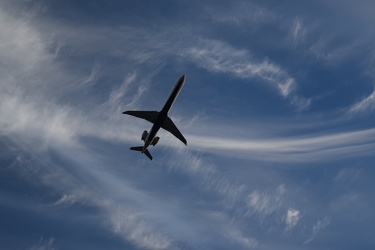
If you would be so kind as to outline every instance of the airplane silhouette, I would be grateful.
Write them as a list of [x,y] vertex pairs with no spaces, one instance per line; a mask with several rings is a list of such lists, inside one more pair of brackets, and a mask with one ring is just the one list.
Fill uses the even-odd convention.
[[154,124],[149,132],[144,130],[141,137],[141,140],[144,141],[144,146],[132,147],[131,146],[130,150],[139,151],[147,156],[151,161],[153,158],[148,149],[149,145],[155,146],[158,142],[160,138],[156,135],[160,128],[162,128],[168,131],[181,141],[187,146],[187,141],[175,125],[172,120],[168,117],[168,113],[170,109],[175,101],[184,84],[186,79],[185,75],[182,75],[177,81],[161,111],[126,111],[121,114],[125,114],[133,116],[139,118],[144,119]]

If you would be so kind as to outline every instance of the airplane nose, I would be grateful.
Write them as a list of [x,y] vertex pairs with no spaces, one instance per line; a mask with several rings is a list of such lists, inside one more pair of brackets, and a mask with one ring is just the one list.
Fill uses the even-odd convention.
[[185,74],[180,77],[179,82],[185,82],[186,78]]

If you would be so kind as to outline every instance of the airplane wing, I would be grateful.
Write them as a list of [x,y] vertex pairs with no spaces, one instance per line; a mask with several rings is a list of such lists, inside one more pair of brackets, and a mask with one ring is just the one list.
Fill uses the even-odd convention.
[[181,133],[170,118],[168,117],[167,116],[164,122],[161,127],[166,130],[173,134],[173,135],[181,141],[186,145],[187,145],[187,142],[183,135]]
[[121,114],[125,114],[137,117],[148,121],[152,123],[156,123],[155,122],[159,114],[159,112],[155,111],[126,111]]

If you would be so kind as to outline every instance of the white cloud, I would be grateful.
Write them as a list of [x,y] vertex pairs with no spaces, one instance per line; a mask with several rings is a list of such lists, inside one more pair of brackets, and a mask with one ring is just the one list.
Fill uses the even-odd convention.
[[302,111],[306,110],[310,107],[311,103],[311,99],[310,98],[306,98],[301,96],[296,96],[296,95],[292,97],[292,101],[291,102],[295,107],[296,105],[297,111]]
[[[91,188],[87,188],[83,192],[81,188],[70,185],[71,186],[64,188],[71,190],[73,194],[65,195],[53,204],[57,206],[71,206],[77,203],[95,207],[101,210],[104,217],[109,226],[109,230],[122,239],[131,242],[139,247],[146,249],[179,249],[176,245],[175,247],[173,241],[164,231],[164,230],[158,227],[158,223],[155,217],[155,212],[153,213],[147,212],[148,208],[142,207],[137,208],[131,205],[127,205],[117,201],[114,195],[104,195],[99,192],[93,192]],[[138,190],[131,190],[128,186],[128,192],[121,194],[126,198],[132,199],[131,195],[132,191],[138,193]],[[63,187],[58,185],[67,185],[66,180],[62,182],[50,183],[55,188],[61,189]],[[100,186],[102,180],[96,180],[96,186]],[[114,177],[111,181],[118,182]],[[142,197],[138,197],[138,200],[142,200]],[[127,185],[122,185],[121,188],[123,188]]]
[[[100,73],[98,64],[94,64],[90,77],[79,71],[71,72],[52,54],[56,53],[49,50],[49,40],[34,25],[31,19],[23,21],[12,17],[0,10],[0,20],[4,20],[0,25],[0,30],[5,29],[6,36],[2,36],[4,46],[0,46],[0,54],[5,56],[0,57],[0,65],[4,65],[0,70],[1,75],[0,84],[0,134],[14,137],[12,139],[21,138],[25,140],[19,144],[34,143],[33,148],[43,147],[54,144],[61,144],[68,143],[77,146],[78,137],[90,135],[120,140],[130,140],[134,134],[130,137],[124,133],[119,121],[124,107],[134,105],[146,89],[145,84],[138,85],[138,92],[128,104],[123,104],[124,98],[131,99],[126,96],[130,83],[134,81],[135,73],[131,73],[120,87],[114,89],[105,103],[85,103],[79,106],[74,105],[76,100],[71,99],[67,102],[67,96],[77,94],[77,90],[84,93],[87,88],[98,79]],[[86,79],[81,83],[76,84],[78,79]],[[113,126],[111,130],[104,129],[109,126]],[[88,106],[92,107],[86,110]]]
[[275,139],[264,139],[240,138],[242,139],[220,137],[220,135],[214,136],[201,136],[189,135],[189,144],[195,148],[200,149],[204,149],[215,153],[224,151],[231,155],[239,157],[244,157],[256,160],[292,162],[299,161],[312,161],[333,160],[342,159],[351,155],[371,155],[374,151],[374,147],[375,129],[363,130],[344,132],[333,134],[314,135],[299,137],[286,137]]
[[345,169],[341,169],[337,175],[335,177],[335,181],[344,185],[349,185],[347,184],[352,183],[358,181],[362,176],[362,171],[361,169],[353,168],[343,168]]
[[249,211],[250,214],[254,214],[260,217],[261,218],[263,218],[272,214],[275,210],[279,209],[282,205],[282,197],[284,194],[286,190],[284,186],[285,185],[280,185],[276,190],[276,192],[261,192],[257,190],[251,192],[249,196],[248,195],[248,200],[247,204]]
[[334,44],[335,37],[332,34],[329,36],[322,37],[310,46],[309,52],[318,59],[321,60],[329,65],[336,66],[340,63],[346,61],[346,59],[350,58],[351,54],[355,52],[357,48],[361,45],[360,41],[353,41],[345,43],[346,44],[338,45]]
[[[136,134],[125,135],[123,125],[118,122],[120,118],[108,121],[108,106],[113,106],[117,109],[122,107],[124,97],[136,76],[135,72],[128,75],[121,86],[113,90],[110,94],[107,102],[99,103],[87,110],[87,106],[73,106],[72,102],[77,101],[65,97],[73,93],[78,89],[82,92],[96,82],[100,73],[98,64],[94,65],[89,76],[79,71],[68,71],[56,55],[56,51],[50,50],[50,44],[46,34],[41,32],[35,25],[32,19],[17,19],[9,15],[0,7],[0,32],[5,35],[0,37],[0,76],[0,134],[9,138],[36,159],[33,163],[33,169],[23,175],[24,178],[38,180],[39,184],[46,186],[64,194],[54,205],[59,206],[72,206],[77,204],[84,204],[101,209],[111,225],[112,231],[123,239],[131,242],[141,248],[152,249],[169,249],[174,248],[172,242],[168,236],[164,235],[153,218],[149,218],[144,214],[133,211],[113,197],[104,196],[96,188],[100,187],[104,189],[108,185],[102,186],[105,178],[97,176],[99,156],[93,154],[80,140],[80,136],[90,136],[102,139],[128,141]],[[49,161],[48,150],[56,151],[67,161],[66,166],[62,167]],[[55,249],[52,238],[47,242],[43,241],[30,249]],[[28,163],[20,156],[14,164],[21,165],[16,171],[28,171]],[[146,88],[141,84],[138,88],[138,93],[127,105],[133,105]],[[82,173],[85,177],[80,181],[76,181]],[[127,188],[128,195],[132,197],[131,188]],[[79,166],[78,169],[70,169],[72,165]],[[85,79],[77,85],[77,79]],[[119,111],[116,116],[123,118]],[[132,127],[128,126],[127,130],[131,131]],[[109,111],[109,116],[114,115]],[[102,110],[104,105],[106,110]]]
[[58,248],[57,246],[56,248],[54,241],[55,243],[55,238],[53,237],[51,237],[47,240],[42,237],[37,245],[31,246],[33,247],[28,248],[28,250],[57,250]]
[[270,214],[271,213],[276,209],[277,205],[272,199],[271,201],[271,197],[266,194],[259,193],[258,191],[253,191],[249,196],[248,206],[253,209],[254,212],[260,213],[266,215]]
[[[106,224],[106,229],[125,241],[130,242],[138,247],[146,249],[180,249],[168,232],[164,227],[168,222],[166,218],[173,221],[173,211],[167,206],[145,193],[128,184],[127,180],[117,176],[111,171],[107,167],[107,171],[100,171],[100,166],[106,163],[101,162],[100,157],[96,157],[91,153],[84,150],[76,150],[75,154],[80,156],[73,157],[69,160],[76,166],[79,166],[80,170],[71,170],[73,173],[57,166],[53,168],[54,175],[50,176],[43,170],[39,171],[38,175],[32,178],[40,178],[40,183],[54,189],[54,190],[66,193],[60,199],[53,203],[54,206],[64,206],[82,205],[96,208],[100,211],[98,217],[102,220],[98,222]],[[78,183],[76,179],[82,171],[86,179],[91,181],[80,181]],[[168,217],[165,216],[166,211],[170,211]],[[53,166],[49,165],[49,169]]]
[[296,209],[291,208],[289,209],[288,210],[285,219],[285,227],[286,225],[285,231],[286,231],[290,232],[298,223],[299,221],[302,216],[300,211]]
[[165,235],[163,235],[162,231],[156,228],[152,228],[151,224],[147,221],[147,217],[140,213],[135,211],[131,212],[125,207],[116,207],[110,206],[111,211],[109,211],[111,218],[111,222],[114,232],[119,235],[123,238],[129,241],[135,243],[139,247],[149,249],[178,249],[173,246],[172,241]]
[[301,18],[297,17],[293,22],[291,29],[291,36],[293,40],[294,46],[297,47],[305,38],[307,31],[306,27],[305,27]]
[[[133,73],[128,74],[124,80],[124,81],[119,87],[114,89],[111,94],[108,101],[108,104],[112,106],[120,106],[121,104],[121,100],[124,96],[128,90],[129,86],[135,81],[136,77],[137,76],[135,72],[131,72]],[[144,89],[141,89],[137,95],[138,98],[142,93],[143,93]],[[137,98],[135,100],[131,101],[129,105],[133,104]]]
[[244,27],[244,25],[247,29],[251,28],[254,30],[263,24],[265,24],[277,20],[276,14],[266,8],[248,1],[237,1],[229,5],[225,4],[221,7],[219,3],[215,9],[210,5],[205,8],[206,15],[215,23],[222,23]]
[[315,239],[321,229],[323,229],[328,226],[329,226],[331,221],[330,217],[326,217],[323,219],[318,221],[314,224],[313,229],[312,237],[309,239],[305,241],[305,243],[309,243]]
[[[83,86],[91,84],[96,84],[94,83],[98,80],[100,73],[100,66],[97,62],[96,64],[94,64],[91,70],[91,72],[89,76],[85,79],[83,81],[80,85]],[[57,51],[60,50],[59,46],[57,49]],[[55,52],[57,53],[59,52]]]
[[231,240],[237,242],[242,245],[246,247],[248,249],[252,249],[256,248],[259,244],[259,243],[256,239],[252,237],[245,237],[241,231],[235,231],[233,230],[228,233]]
[[50,55],[45,53],[45,44],[37,30],[33,29],[30,25],[30,18],[26,16],[22,18],[15,18],[14,16],[8,15],[5,9],[0,9],[0,31],[2,35],[0,39],[0,52],[2,56],[1,61],[1,66],[9,69],[13,68],[17,68],[21,74],[31,71],[50,58]]
[[[143,84],[135,85],[135,81],[138,80],[136,72],[130,72],[125,78],[122,84],[121,83],[118,87],[114,87],[109,96],[107,101],[101,105],[101,109],[99,112],[102,114],[106,114],[111,121],[118,121],[124,118],[123,116],[118,116],[124,111],[130,108],[132,109],[136,109],[139,101],[142,96],[148,89],[148,84]],[[136,93],[131,95],[127,92],[132,91],[132,86],[133,85],[133,87],[137,87]]]
[[374,86],[374,91],[368,96],[363,99],[350,107],[348,111],[349,114],[356,114],[366,112],[370,112],[374,110],[375,110],[375,88]]
[[199,66],[213,72],[224,73],[229,73],[241,78],[258,78],[278,89],[280,94],[284,97],[287,97],[295,87],[296,83],[294,79],[284,70],[279,66],[271,62],[266,57],[262,62],[258,62],[252,58],[249,51],[245,49],[237,49],[223,42],[215,40],[201,40],[199,44],[186,50],[184,54],[188,60],[191,60]]

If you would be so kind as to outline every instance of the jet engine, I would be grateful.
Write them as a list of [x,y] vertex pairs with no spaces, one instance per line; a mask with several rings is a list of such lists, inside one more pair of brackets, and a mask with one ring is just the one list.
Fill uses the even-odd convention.
[[145,129],[145,131],[143,131],[141,139],[143,141],[145,141],[148,135],[148,133]]
[[152,146],[155,146],[158,142],[160,138],[161,137],[156,136],[151,143]]

